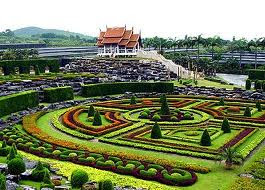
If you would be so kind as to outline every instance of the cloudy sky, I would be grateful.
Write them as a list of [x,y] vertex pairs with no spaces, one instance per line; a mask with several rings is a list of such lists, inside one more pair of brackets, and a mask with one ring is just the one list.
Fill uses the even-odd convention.
[[242,37],[251,38],[265,36],[265,0],[1,0],[0,19],[0,31],[9,28],[13,30],[19,28],[29,26],[36,26],[44,28],[48,28],[61,29],[95,36],[99,33],[99,28],[103,29],[107,26],[122,26],[133,27],[138,32],[140,29],[143,37],[161,36],[162,37],[182,37],[186,34],[191,35],[203,34],[205,36],[219,35],[230,40],[234,35],[238,38]]

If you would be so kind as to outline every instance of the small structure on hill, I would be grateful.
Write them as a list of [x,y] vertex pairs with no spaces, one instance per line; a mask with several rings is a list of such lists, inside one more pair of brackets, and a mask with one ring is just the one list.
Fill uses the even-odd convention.
[[119,56],[136,56],[138,51],[141,49],[142,45],[141,39],[141,35],[139,34],[134,34],[133,27],[131,30],[127,30],[125,25],[125,27],[120,27],[106,28],[106,31],[100,31],[100,34],[97,41],[98,51],[98,56],[108,56],[112,57]]

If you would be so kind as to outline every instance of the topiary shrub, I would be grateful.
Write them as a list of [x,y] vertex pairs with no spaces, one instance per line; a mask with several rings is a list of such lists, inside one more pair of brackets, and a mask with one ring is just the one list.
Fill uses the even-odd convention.
[[106,181],[101,181],[99,185],[99,190],[114,190],[114,188],[113,184],[111,180],[104,180]]
[[77,169],[78,170],[74,170],[71,175],[71,184],[73,188],[79,188],[88,181],[88,175],[85,171]]
[[0,173],[0,189],[2,190],[6,190],[6,178],[4,174]]
[[95,110],[93,105],[90,105],[89,109],[88,110],[88,117],[91,117],[95,115]]
[[246,82],[245,88],[246,90],[250,90],[251,88],[251,80],[247,79]]
[[71,158],[77,157],[77,154],[75,153],[69,153],[68,157],[69,155],[69,158]]
[[256,107],[260,113],[262,111],[262,107],[260,101],[257,101],[256,103]]
[[201,137],[200,145],[201,144],[203,146],[210,146],[211,145],[211,141],[210,136],[207,129],[205,129]]
[[146,108],[143,110],[143,111],[147,113],[149,115],[151,113],[150,109]]
[[162,135],[160,127],[157,122],[156,122],[153,127],[151,133],[151,138],[158,139],[162,137]]
[[244,114],[244,116],[249,117],[251,117],[251,111],[248,105],[245,109]]
[[173,121],[178,121],[178,118],[176,116],[172,116],[171,119]]
[[223,133],[230,133],[231,131],[229,122],[227,118],[224,118],[222,123],[221,130],[225,132]]
[[130,105],[133,105],[137,103],[136,101],[136,97],[134,96],[132,96],[130,100]]
[[40,162],[38,162],[37,166],[33,169],[32,174],[32,179],[35,181],[42,181],[44,177],[45,173],[45,168],[44,168],[42,163]]
[[218,104],[220,106],[224,106],[225,102],[224,104],[224,98],[221,98]]
[[101,117],[99,111],[96,111],[95,116],[94,114],[93,126],[98,126],[102,125],[102,122]]
[[26,167],[24,161],[20,158],[15,158],[11,160],[8,163],[8,172],[13,175],[19,175],[24,172],[26,171]]
[[7,156],[9,154],[10,150],[10,149],[7,145],[5,140],[4,140],[0,149],[0,156]]
[[46,184],[52,184],[52,182],[50,176],[50,172],[47,168],[43,169],[45,170],[43,179],[43,183]]
[[10,149],[9,153],[7,157],[7,159],[8,161],[13,159],[16,158],[17,154],[17,152],[15,148],[13,147],[15,146],[11,146]]
[[148,113],[144,111],[142,113],[141,111],[140,118],[144,118],[144,119],[148,118]]
[[154,116],[153,114],[152,120],[157,121],[158,121],[162,118],[157,114],[155,114]]
[[257,90],[262,89],[262,81],[261,80],[257,80],[256,82],[255,80],[255,89]]
[[54,155],[60,155],[61,153],[61,151],[59,150],[55,150],[51,153]]
[[170,115],[170,110],[168,105],[167,100],[165,95],[163,95],[160,99],[161,103],[161,107],[160,111],[161,115]]

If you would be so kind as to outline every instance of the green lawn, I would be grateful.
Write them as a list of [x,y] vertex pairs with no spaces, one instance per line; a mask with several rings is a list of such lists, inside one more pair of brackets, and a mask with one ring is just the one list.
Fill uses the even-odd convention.
[[[233,89],[233,88],[238,86],[234,85],[230,85],[222,84],[216,82],[210,81],[203,79],[199,79],[197,80],[198,82],[197,86],[198,86],[201,87],[199,86],[213,87],[220,88]],[[183,87],[184,85],[181,84],[177,81],[171,81],[173,82],[175,86]],[[196,86],[193,82],[191,83],[190,84],[190,85],[195,86]]]

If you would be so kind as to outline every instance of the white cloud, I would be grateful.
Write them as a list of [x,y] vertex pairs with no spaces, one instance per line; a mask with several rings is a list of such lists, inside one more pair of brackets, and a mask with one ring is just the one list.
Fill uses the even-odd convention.
[[143,37],[149,36],[175,37],[182,37],[186,34],[191,35],[195,35],[202,34],[206,36],[213,35],[219,35],[226,38],[233,38],[231,36],[251,38],[265,36],[264,13],[265,2],[261,0],[165,0],[71,0],[2,0],[0,10],[0,31],[7,28],[14,29],[27,26],[37,26],[45,28],[51,28],[62,29],[97,36],[100,28],[104,29],[106,25],[111,26],[122,26],[126,24],[129,27],[134,26],[137,31],[141,29]]

